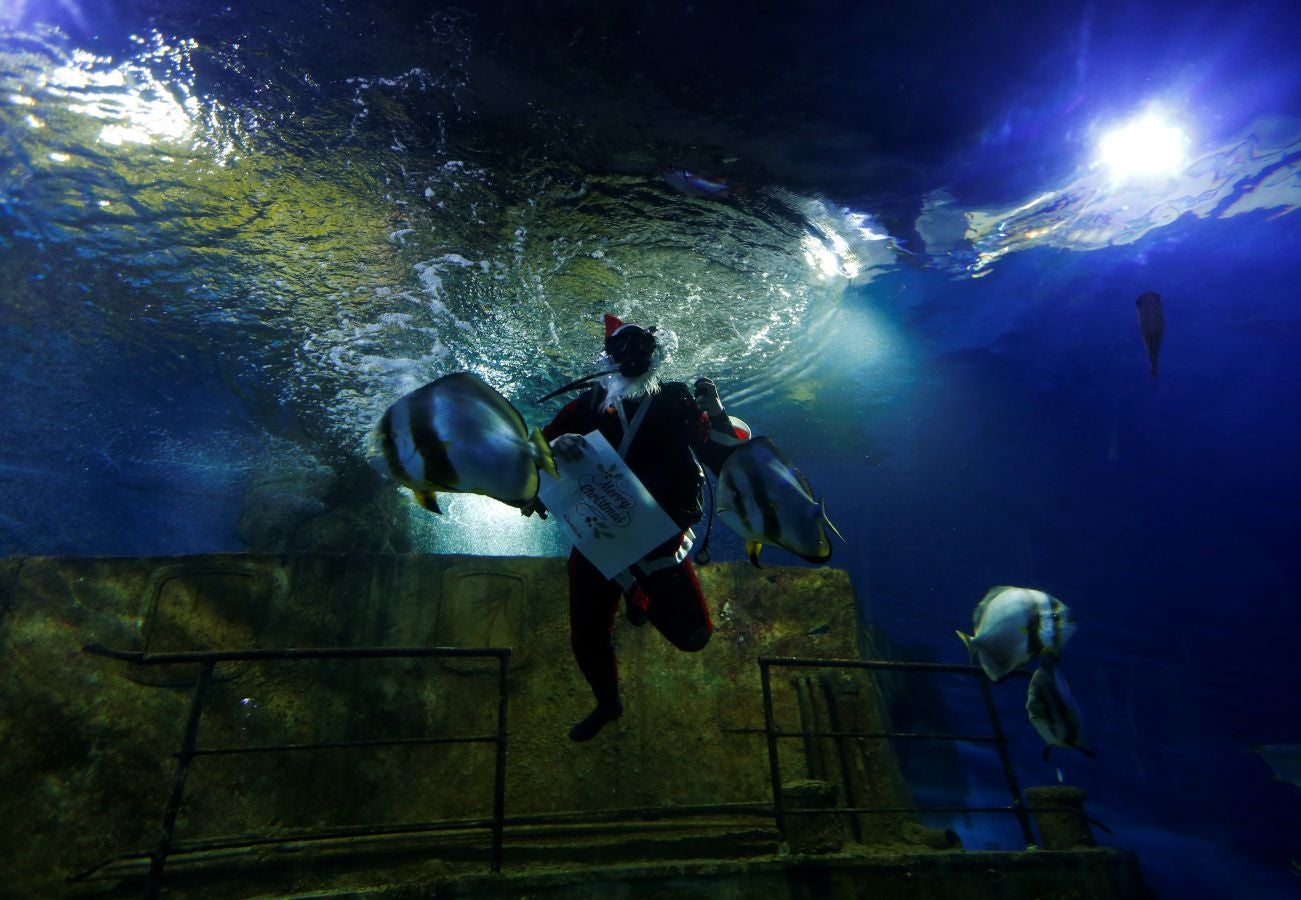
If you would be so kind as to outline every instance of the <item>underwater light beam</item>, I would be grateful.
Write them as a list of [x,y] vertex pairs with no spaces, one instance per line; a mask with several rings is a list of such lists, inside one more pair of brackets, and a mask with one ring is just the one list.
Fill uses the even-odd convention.
[[1165,121],[1155,114],[1149,113],[1106,134],[1099,143],[1099,161],[1106,165],[1117,178],[1169,176],[1176,173],[1184,161],[1187,138],[1182,128]]

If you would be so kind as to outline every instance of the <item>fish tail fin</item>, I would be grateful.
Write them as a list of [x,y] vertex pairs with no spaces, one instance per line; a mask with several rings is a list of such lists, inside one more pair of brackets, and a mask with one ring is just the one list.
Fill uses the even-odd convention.
[[378,425],[367,434],[365,452],[368,465],[382,476],[390,477],[394,474],[384,451],[384,436],[381,429]]
[[973,637],[960,631],[955,631],[956,635],[961,639],[968,652],[971,659],[975,659],[975,648],[972,642],[973,641]]
[[762,543],[757,541],[748,541],[746,544],[747,557],[754,566],[758,568],[762,568],[759,562],[759,555],[762,548]]
[[381,454],[372,454],[367,457],[367,464],[377,473],[385,477],[391,477],[392,473],[386,458]]
[[441,515],[442,511],[437,501],[437,496],[435,491],[415,491],[414,494],[417,501],[422,507],[435,513]]
[[560,475],[551,449],[540,429],[535,427],[529,437],[529,441],[536,451],[539,465],[541,469],[554,478],[559,479]]
[[838,538],[843,542],[846,542],[844,537],[830,520],[827,515],[825,507],[825,499],[819,499],[819,513],[822,519],[832,532]]

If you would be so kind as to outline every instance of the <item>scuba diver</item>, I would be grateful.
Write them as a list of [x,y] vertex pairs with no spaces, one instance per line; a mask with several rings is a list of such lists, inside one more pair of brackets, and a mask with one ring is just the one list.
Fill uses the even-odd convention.
[[656,372],[663,360],[676,348],[676,338],[670,331],[626,323],[607,313],[603,361],[612,367],[563,386],[543,400],[586,385],[584,392],[564,406],[542,431],[557,458],[572,460],[582,455],[585,434],[599,430],[681,531],[609,581],[576,547],[568,559],[570,630],[573,656],[596,697],[596,709],[570,729],[569,738],[581,742],[593,739],[606,724],[623,714],[612,631],[621,596],[625,599],[628,619],[639,626],[649,621],[675,646],[690,653],[704,648],[714,628],[697,576],[687,555],[695,538],[691,526],[702,519],[703,463],[716,474],[738,442],[745,425],[736,425],[724,412],[716,386],[708,377],[696,380],[693,391],[682,381],[661,382]]

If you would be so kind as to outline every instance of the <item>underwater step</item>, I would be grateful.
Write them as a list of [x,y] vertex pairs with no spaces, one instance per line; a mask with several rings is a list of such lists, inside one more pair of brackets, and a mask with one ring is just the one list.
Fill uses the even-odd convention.
[[[893,851],[879,847],[851,846],[837,854],[800,856],[767,852],[741,858],[727,856],[720,844],[662,836],[624,843],[624,852],[663,853],[664,858],[614,860],[616,841],[586,847],[597,852],[586,856],[579,845],[534,844],[502,874],[491,874],[467,860],[486,851],[482,843],[468,847],[465,860],[446,856],[447,844],[438,846],[439,859],[430,859],[428,846],[373,850],[361,858],[347,847],[301,853],[248,854],[181,865],[169,872],[168,894],[199,900],[234,900],[238,898],[356,898],[360,900],[406,900],[428,898],[599,900],[669,897],[679,900],[853,900],[971,900],[1048,900],[1085,897],[1091,900],[1154,900],[1142,878],[1136,854],[1107,848],[1066,851]],[[120,877],[114,885],[68,895],[109,899],[141,896],[146,887],[146,867],[139,867],[134,877]],[[753,834],[748,850],[761,850],[764,836]],[[673,853],[686,850],[692,855],[674,859]],[[746,840],[739,833],[727,840]]]
[[407,889],[374,890],[352,896],[371,898],[424,897],[511,900],[522,897],[562,900],[628,900],[651,897],[671,897],[675,900],[856,900],[985,900],[1045,900],[1086,897],[1095,900],[1152,900],[1153,896],[1143,883],[1136,856],[1128,852],[1104,849],[1080,851],[968,852],[894,853],[876,848],[859,848],[837,855],[583,867],[542,872],[522,872],[499,876],[470,875],[443,880],[414,894]]

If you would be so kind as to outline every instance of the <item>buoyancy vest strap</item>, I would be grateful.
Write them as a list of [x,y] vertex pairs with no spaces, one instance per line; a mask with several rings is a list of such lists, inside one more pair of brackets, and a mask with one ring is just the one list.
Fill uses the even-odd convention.
[[630,423],[626,417],[622,400],[616,403],[617,412],[623,425],[623,436],[617,449],[620,458],[626,459],[627,452],[635,435],[645,418],[653,399],[653,395],[648,394],[642,400]]
[[695,539],[694,529],[688,528],[685,532],[681,542],[675,553],[653,558],[644,558],[633,565],[644,574],[648,575],[656,571],[681,563],[688,555]]

